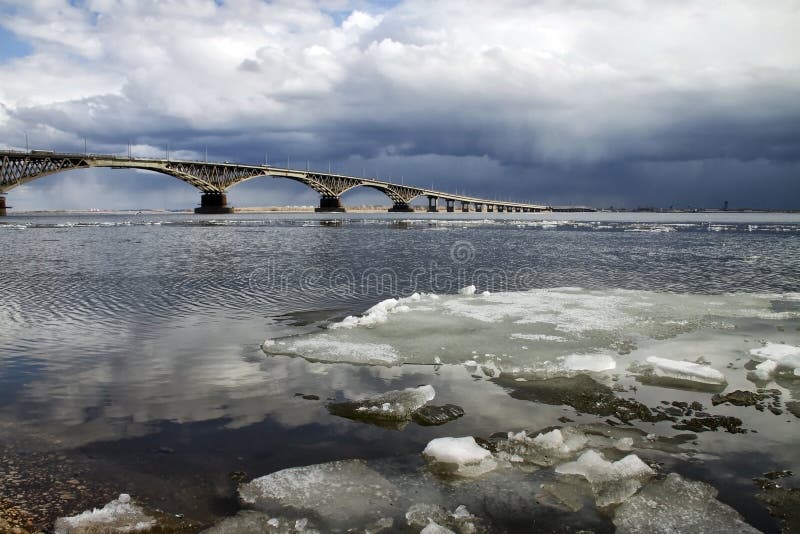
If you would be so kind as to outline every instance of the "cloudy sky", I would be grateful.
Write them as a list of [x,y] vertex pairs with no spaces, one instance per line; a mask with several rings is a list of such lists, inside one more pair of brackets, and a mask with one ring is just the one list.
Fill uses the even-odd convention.
[[[135,155],[162,155],[168,142],[174,157],[202,157],[207,146],[209,159],[277,164],[328,169],[488,197],[595,206],[720,206],[725,199],[735,206],[800,208],[800,1],[614,0],[377,1],[357,0],[279,1],[245,0],[0,0],[0,148],[24,148],[26,132],[32,149],[82,150],[85,138],[91,152],[125,153],[130,141]],[[200,197],[191,186],[165,176],[142,172],[90,170],[52,176],[10,191],[8,202],[18,208],[193,207]],[[318,196],[304,186],[279,179],[260,179],[232,188],[229,195],[234,205],[315,204]],[[355,190],[345,195],[345,203],[389,203],[380,193]]]

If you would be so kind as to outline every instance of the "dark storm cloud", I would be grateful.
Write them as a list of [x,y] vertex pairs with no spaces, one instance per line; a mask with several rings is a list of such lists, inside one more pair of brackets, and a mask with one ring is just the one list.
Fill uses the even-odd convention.
[[[92,151],[124,153],[130,141],[136,154],[157,156],[169,148],[181,157],[202,157],[231,161],[284,163],[386,178],[487,196],[523,198],[552,203],[649,205],[718,204],[720,196],[739,204],[797,208],[800,152],[800,43],[793,29],[799,21],[796,3],[788,1],[756,6],[742,1],[719,5],[704,0],[655,4],[575,2],[558,4],[509,1],[481,3],[410,1],[378,5],[322,2],[300,5],[245,0],[220,5],[200,0],[178,0],[151,6],[107,0],[75,5],[53,0],[35,3],[13,2],[2,24],[33,46],[33,54],[0,63],[0,143],[21,147],[25,131],[38,147],[80,151],[85,136]],[[276,188],[299,196],[293,188],[264,182],[263,188]],[[47,24],[57,19],[70,21],[69,29]]]

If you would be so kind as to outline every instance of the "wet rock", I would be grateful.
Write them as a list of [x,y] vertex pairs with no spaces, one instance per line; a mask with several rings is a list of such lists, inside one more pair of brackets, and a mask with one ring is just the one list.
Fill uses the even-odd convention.
[[29,534],[28,531],[18,526],[14,526],[10,523],[1,517],[0,518],[0,533],[7,534]]
[[363,421],[391,428],[401,427],[411,419],[414,413],[435,397],[435,391],[431,385],[418,386],[420,387],[389,392],[361,400],[328,404],[328,409],[331,414],[351,419]]
[[790,401],[785,404],[787,410],[791,413],[796,417],[800,418],[800,401]]
[[737,390],[724,395],[718,394],[713,395],[712,400],[712,405],[716,406],[720,404],[727,403],[736,406],[752,406],[760,402],[765,399],[765,396],[761,394],[749,391]]
[[613,520],[619,534],[635,533],[662,534],[681,532],[727,533],[732,532],[754,534],[759,531],[748,525],[734,509],[716,500],[717,490],[705,483],[685,479],[672,472],[663,480],[651,482],[638,493],[624,502],[615,512]]
[[302,395],[302,398],[305,400],[320,400],[320,398],[318,395],[310,394],[305,394],[307,395]]
[[442,425],[448,422],[459,418],[463,416],[465,412],[461,407],[451,404],[447,404],[442,406],[425,405],[412,414],[412,420],[418,424],[425,426],[435,426]]
[[757,495],[757,498],[764,502],[772,516],[780,519],[782,531],[786,534],[800,532],[800,488],[794,488],[790,489],[773,486],[766,488],[761,488],[764,490]]
[[573,377],[557,377],[544,380],[531,379],[524,382],[517,382],[513,375],[504,375],[492,381],[508,389],[512,398],[554,405],[568,405],[580,412],[606,417],[614,416],[626,423],[635,420],[651,422],[669,419],[665,414],[652,412],[647,406],[632,399],[623,399],[616,396],[611,388],[597,382],[587,375],[580,374]]
[[234,471],[230,473],[229,474],[229,478],[235,482],[240,483],[247,479],[247,473],[243,471]]
[[793,472],[790,470],[780,470],[764,473],[764,477],[768,478],[768,479],[772,480],[789,477],[793,476]]
[[694,432],[714,431],[722,429],[730,433],[746,433],[747,431],[742,428],[742,420],[738,418],[730,416],[714,415],[707,417],[693,417],[689,419],[683,419],[679,424],[673,425],[673,428],[680,430],[688,430]]

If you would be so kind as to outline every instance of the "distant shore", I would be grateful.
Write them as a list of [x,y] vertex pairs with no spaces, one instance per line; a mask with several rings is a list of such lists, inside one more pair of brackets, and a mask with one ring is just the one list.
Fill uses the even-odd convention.
[[[174,210],[162,209],[124,209],[116,210],[110,209],[58,210],[12,210],[9,215],[144,215],[167,214],[194,214],[193,209]],[[789,210],[783,209],[730,209],[729,210],[705,208],[669,209],[655,208],[607,208],[590,210],[599,213],[662,213],[666,214],[693,213],[800,213],[800,209]],[[263,206],[261,207],[235,207],[234,214],[290,213],[314,213],[315,206]],[[386,213],[391,206],[355,206],[346,208],[346,213]],[[554,207],[554,212],[583,211],[591,211],[581,207]],[[426,206],[415,206],[415,213],[428,213]],[[485,211],[481,212],[470,211],[470,213],[491,213]],[[453,213],[463,213],[459,208]],[[444,210],[440,209],[438,213],[448,213]],[[551,212],[536,212],[539,214]]]

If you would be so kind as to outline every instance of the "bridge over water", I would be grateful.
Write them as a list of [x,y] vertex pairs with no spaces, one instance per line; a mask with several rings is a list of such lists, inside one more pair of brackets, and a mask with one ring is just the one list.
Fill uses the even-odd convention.
[[410,202],[417,197],[426,196],[428,200],[428,212],[439,211],[440,200],[444,202],[446,211],[507,212],[529,212],[552,211],[552,206],[491,200],[460,195],[369,178],[306,170],[301,170],[265,165],[252,165],[224,162],[191,161],[126,157],[107,155],[62,153],[35,150],[31,151],[0,151],[0,215],[6,215],[5,194],[15,187],[45,176],[72,170],[96,167],[146,170],[169,175],[192,185],[201,191],[201,201],[194,213],[207,214],[233,213],[233,208],[227,205],[227,191],[234,185],[259,177],[281,177],[303,183],[321,195],[318,212],[345,212],[341,199],[342,194],[357,187],[368,187],[381,191],[393,202],[390,212],[412,212]]

